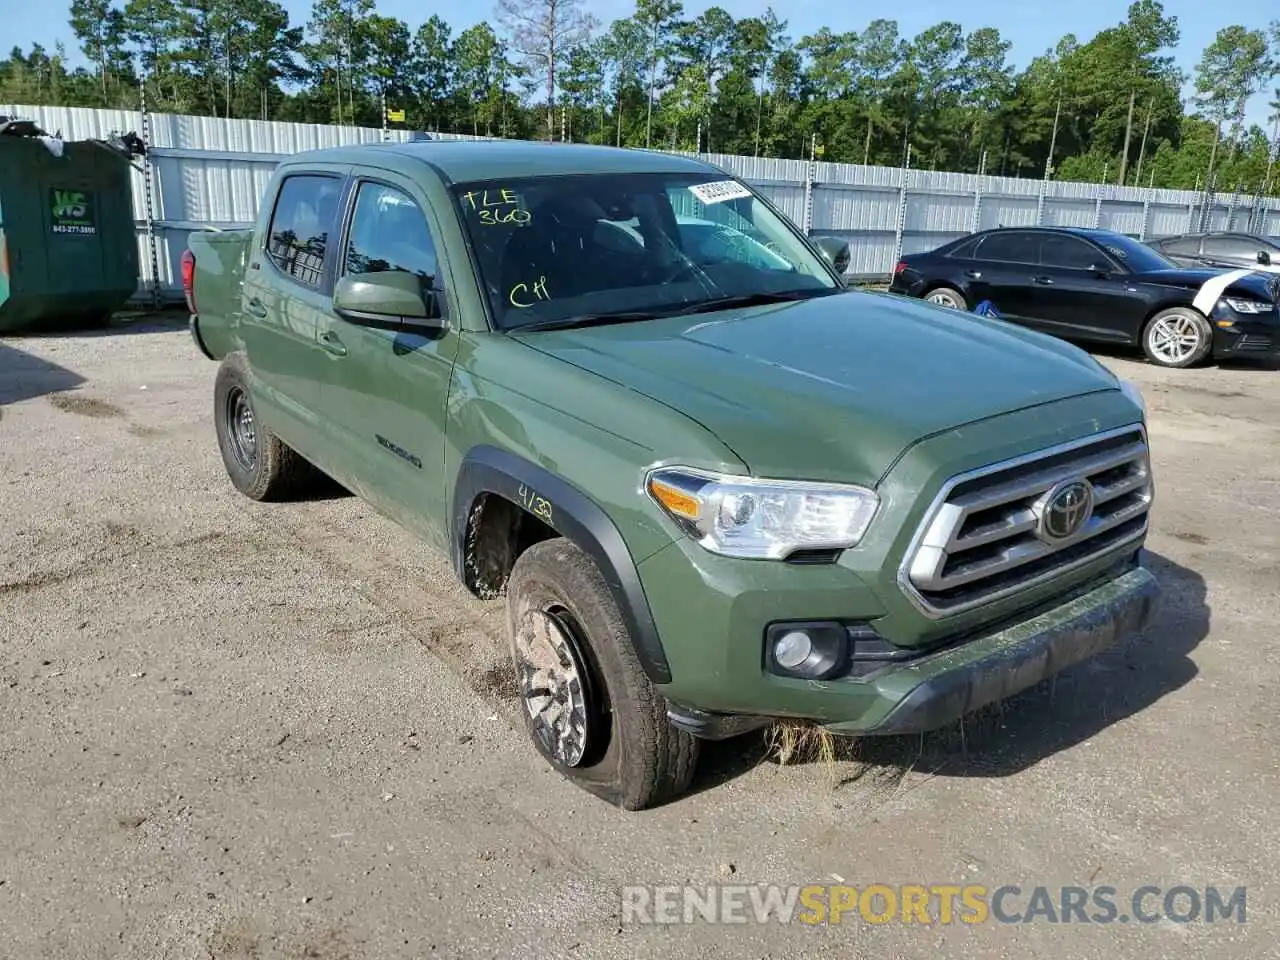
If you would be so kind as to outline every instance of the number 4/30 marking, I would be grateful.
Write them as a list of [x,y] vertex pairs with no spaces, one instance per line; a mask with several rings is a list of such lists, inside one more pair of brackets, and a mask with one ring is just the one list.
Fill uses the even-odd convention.
[[522,484],[518,490],[518,497],[522,505],[535,516],[549,524],[553,523],[553,509],[550,502]]

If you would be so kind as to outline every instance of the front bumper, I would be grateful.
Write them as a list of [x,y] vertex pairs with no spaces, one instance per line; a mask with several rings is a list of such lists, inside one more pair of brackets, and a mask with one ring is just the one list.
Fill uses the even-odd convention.
[[1072,665],[1088,659],[1123,638],[1140,632],[1149,624],[1159,590],[1155,577],[1143,567],[1139,567],[1040,615],[913,662],[908,666],[888,669],[876,688],[896,704],[872,726],[862,726],[859,720],[826,724],[833,733],[874,734],[907,734],[936,729],[988,704],[994,703],[1026,689]]
[[1270,315],[1245,315],[1219,308],[1212,319],[1214,326],[1213,357],[1217,359],[1240,357],[1266,358],[1280,355],[1280,319],[1274,310]]
[[[711,739],[731,736],[783,716],[816,722],[839,735],[880,735],[917,733],[941,727],[979,708],[1011,696],[1147,627],[1160,589],[1152,573],[1132,560],[1086,583],[1059,600],[1013,620],[901,663],[889,663],[869,675],[836,680],[807,682],[810,708],[807,712],[795,696],[758,704],[757,711],[726,713],[673,703],[668,714],[673,723],[697,735]],[[785,710],[773,711],[770,706],[786,706]]]

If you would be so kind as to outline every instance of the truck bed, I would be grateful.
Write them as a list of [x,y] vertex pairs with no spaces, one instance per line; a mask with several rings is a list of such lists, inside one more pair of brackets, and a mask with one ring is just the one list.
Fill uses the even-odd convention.
[[220,359],[233,349],[238,336],[237,329],[241,319],[241,295],[248,254],[254,233],[252,229],[221,231],[204,231],[191,233],[187,246],[194,259],[191,296],[193,304],[193,324],[203,348],[215,359]]

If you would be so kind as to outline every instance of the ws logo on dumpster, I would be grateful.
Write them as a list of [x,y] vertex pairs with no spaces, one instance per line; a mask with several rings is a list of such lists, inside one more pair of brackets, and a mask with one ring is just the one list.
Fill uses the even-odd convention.
[[50,193],[51,211],[51,231],[57,234],[94,235],[96,231],[92,196],[89,192],[72,190],[52,189]]

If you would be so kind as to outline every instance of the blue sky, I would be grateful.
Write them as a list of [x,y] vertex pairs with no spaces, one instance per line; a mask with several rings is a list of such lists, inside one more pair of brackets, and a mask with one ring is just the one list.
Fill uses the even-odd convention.
[[[867,11],[861,4],[774,0],[773,7],[786,18],[793,39],[828,25],[833,31],[860,30],[875,16],[897,16],[902,33],[909,36],[943,19],[956,19],[966,30],[995,25],[1012,44],[1011,59],[1020,67],[1052,45],[1066,32],[1073,32],[1083,40],[1124,18],[1128,0],[1079,0],[1049,5],[1048,0],[955,0],[951,2],[916,2],[897,9]],[[1178,16],[1183,39],[1176,54],[1179,64],[1189,73],[1218,29],[1236,22],[1248,28],[1264,28],[1271,17],[1280,16],[1280,6],[1257,0],[1164,0],[1166,13]],[[38,41],[50,47],[61,38],[72,53],[77,48],[66,22],[65,3],[37,3],[30,0],[0,0],[0,22],[4,27],[4,45]],[[438,13],[453,25],[456,32],[481,20],[492,20],[491,0],[440,0],[429,6],[418,0],[376,0],[381,13],[402,18],[414,28],[432,13]],[[586,7],[604,22],[631,13],[634,0],[587,0]],[[722,0],[720,4],[736,17],[761,14],[770,0]],[[296,22],[305,22],[309,14],[310,0],[282,0]],[[1249,120],[1265,125],[1268,96],[1259,95],[1250,103]],[[695,15],[712,4],[686,0],[686,15]]]

